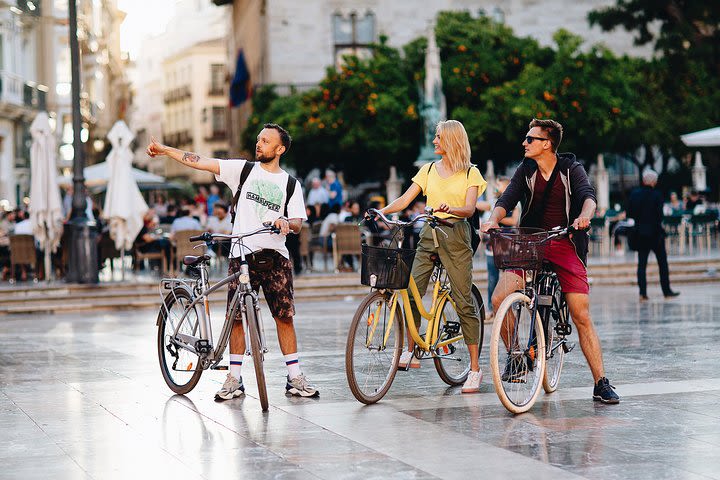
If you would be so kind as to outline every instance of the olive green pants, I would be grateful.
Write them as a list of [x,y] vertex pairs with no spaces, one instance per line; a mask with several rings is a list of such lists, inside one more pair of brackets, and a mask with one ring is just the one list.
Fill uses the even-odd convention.
[[[465,343],[469,345],[478,344],[479,334],[479,317],[471,298],[472,280],[472,252],[470,244],[470,224],[466,221],[461,221],[454,224],[453,228],[441,226],[437,228],[447,234],[447,239],[441,232],[436,232],[439,248],[435,248],[431,228],[426,225],[422,228],[412,268],[412,275],[421,295],[425,294],[434,265],[430,258],[431,253],[437,253],[447,272],[451,287],[451,295],[461,322],[461,327]],[[410,295],[411,310],[415,321],[415,325],[419,328],[421,319],[414,297]]]

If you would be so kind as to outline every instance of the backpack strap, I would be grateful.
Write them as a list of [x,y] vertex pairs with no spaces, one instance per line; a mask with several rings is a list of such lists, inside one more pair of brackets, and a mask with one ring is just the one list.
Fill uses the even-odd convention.
[[288,219],[288,204],[291,198],[294,193],[297,183],[298,182],[296,178],[288,174],[288,179],[286,187],[286,197],[283,216]]
[[254,166],[255,162],[247,160],[241,172],[240,180],[230,208],[231,220],[231,224],[234,226],[236,214],[236,210],[238,202],[240,197],[241,191],[243,186]]

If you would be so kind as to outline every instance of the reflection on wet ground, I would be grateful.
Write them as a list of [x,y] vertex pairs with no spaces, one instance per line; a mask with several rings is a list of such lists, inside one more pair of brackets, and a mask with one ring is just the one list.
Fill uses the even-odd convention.
[[720,294],[715,287],[689,286],[673,301],[654,300],[638,305],[636,292],[629,288],[595,288],[592,293],[592,311],[603,343],[607,374],[623,399],[617,407],[592,402],[590,375],[579,348],[567,357],[559,391],[542,396],[530,413],[514,417],[505,411],[493,393],[488,371],[480,395],[461,395],[458,388],[446,388],[429,362],[412,372],[400,372],[386,398],[369,408],[356,402],[347,388],[344,370],[345,335],[356,303],[344,301],[298,304],[297,324],[302,368],[321,391],[321,399],[287,398],[284,393],[285,368],[274,340],[274,326],[265,324],[272,349],[265,362],[271,407],[266,415],[260,411],[251,367],[243,371],[248,395],[219,405],[211,399],[224,378],[224,372],[206,372],[195,390],[186,396],[173,396],[160,376],[155,349],[154,311],[44,316],[0,316],[0,478],[106,479],[183,478],[458,478],[480,473],[486,478],[622,478],[720,478],[720,376],[717,372],[720,312]]

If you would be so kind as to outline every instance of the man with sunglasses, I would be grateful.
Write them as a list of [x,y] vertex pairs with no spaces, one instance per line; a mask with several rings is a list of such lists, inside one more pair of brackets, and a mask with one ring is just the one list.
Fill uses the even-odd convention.
[[[522,206],[521,227],[539,227],[547,230],[557,226],[572,226],[579,231],[566,238],[552,241],[545,256],[555,270],[566,298],[570,313],[577,330],[580,344],[594,379],[593,400],[616,405],[620,399],[605,376],[601,346],[589,312],[589,289],[586,266],[588,247],[588,235],[584,230],[588,228],[596,208],[595,192],[584,169],[572,153],[557,153],[563,131],[561,124],[553,120],[533,119],[529,125],[529,130],[522,144],[525,150],[525,158],[516,171],[504,193],[498,200],[488,221],[482,225],[483,232],[499,227],[499,221],[521,201]],[[492,302],[496,311],[507,295],[523,287],[523,279],[517,272],[504,271],[493,295]],[[525,372],[515,371],[524,367],[510,361],[503,376],[521,376]]]

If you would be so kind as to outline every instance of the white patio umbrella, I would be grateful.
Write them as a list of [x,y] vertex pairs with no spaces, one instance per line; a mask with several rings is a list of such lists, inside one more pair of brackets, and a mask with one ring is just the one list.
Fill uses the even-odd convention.
[[681,135],[681,139],[687,146],[694,147],[705,147],[720,146],[720,127],[716,127],[683,135]]
[[[115,242],[116,248],[121,251],[121,257],[124,258],[125,250],[131,249],[134,241],[143,226],[143,217],[148,210],[148,206],[141,194],[131,170],[131,164],[133,155],[129,145],[135,137],[123,120],[118,120],[107,135],[112,147],[107,159],[110,170],[103,214],[103,218],[108,219],[111,237]],[[124,280],[124,267],[122,272]]]
[[46,280],[50,280],[51,274],[50,260],[51,252],[56,252],[63,230],[63,220],[62,207],[59,189],[56,180],[56,143],[50,127],[48,115],[44,112],[40,112],[33,121],[30,128],[32,139],[30,154],[31,163],[30,216],[34,237],[44,251],[45,256],[44,261]]
[[[107,185],[110,179],[111,171],[111,167],[108,161],[95,164],[84,168],[85,183],[88,188],[99,187]],[[152,186],[164,184],[166,181],[165,177],[132,167],[131,166],[132,177],[138,185]],[[57,177],[57,181],[60,186],[73,186],[73,181],[71,175]]]

